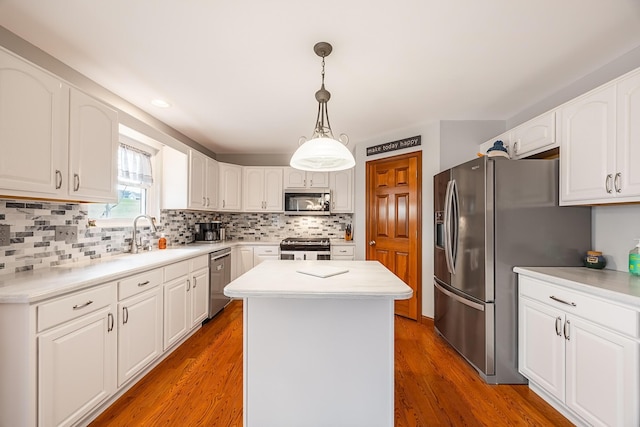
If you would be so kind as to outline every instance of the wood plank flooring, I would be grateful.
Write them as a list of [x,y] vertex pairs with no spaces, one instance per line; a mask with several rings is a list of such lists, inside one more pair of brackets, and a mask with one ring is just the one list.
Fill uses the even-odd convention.
[[[395,411],[396,427],[449,426],[568,426],[573,425],[525,386],[499,385],[486,385],[471,367],[434,332],[432,323],[423,324],[396,316]],[[207,324],[140,381],[94,421],[91,427],[110,426],[181,426],[242,427],[242,302],[234,301],[220,314]]]

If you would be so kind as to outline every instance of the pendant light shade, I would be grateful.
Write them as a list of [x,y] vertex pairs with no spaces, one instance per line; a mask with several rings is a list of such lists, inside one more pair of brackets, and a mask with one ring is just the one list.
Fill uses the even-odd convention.
[[329,43],[319,42],[314,47],[315,53],[322,58],[322,85],[315,95],[316,99],[319,103],[316,124],[312,137],[309,141],[304,137],[300,138],[298,148],[291,158],[290,166],[297,169],[308,171],[336,171],[348,169],[355,166],[355,160],[352,154],[346,146],[348,138],[345,134],[341,134],[339,139],[334,138],[329,121],[327,105],[331,95],[324,87],[324,58],[331,53],[332,47]]

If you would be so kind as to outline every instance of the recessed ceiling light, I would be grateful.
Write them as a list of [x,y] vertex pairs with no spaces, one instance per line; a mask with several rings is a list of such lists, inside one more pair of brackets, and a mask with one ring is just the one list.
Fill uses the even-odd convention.
[[172,105],[171,104],[164,100],[160,99],[155,99],[151,101],[151,104],[157,107],[162,108],[168,108]]

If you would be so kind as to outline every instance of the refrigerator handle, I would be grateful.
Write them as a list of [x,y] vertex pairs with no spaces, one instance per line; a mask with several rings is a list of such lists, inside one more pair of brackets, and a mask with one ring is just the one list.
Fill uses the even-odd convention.
[[453,253],[452,248],[453,244],[452,225],[453,195],[455,183],[455,180],[450,180],[447,185],[444,204],[444,246],[445,256],[448,272],[455,275],[455,266],[453,260]]
[[449,291],[439,284],[434,281],[434,285],[438,290],[454,300],[470,307],[477,310],[481,311],[485,311],[484,305],[469,300],[453,293]]

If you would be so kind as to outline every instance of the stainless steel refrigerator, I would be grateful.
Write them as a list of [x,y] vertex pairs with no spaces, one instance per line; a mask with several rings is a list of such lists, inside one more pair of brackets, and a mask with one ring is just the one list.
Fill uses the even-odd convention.
[[579,266],[591,243],[591,207],[558,207],[558,160],[515,160],[481,157],[440,173],[434,177],[434,204],[435,236],[434,267],[434,321],[436,330],[475,368],[487,383],[526,383],[526,379],[518,373],[517,340],[517,279],[512,270],[514,266]]

